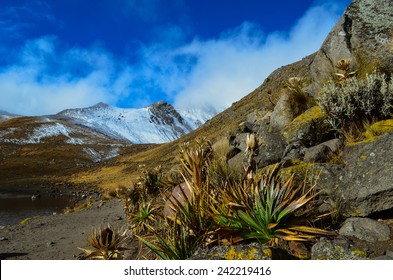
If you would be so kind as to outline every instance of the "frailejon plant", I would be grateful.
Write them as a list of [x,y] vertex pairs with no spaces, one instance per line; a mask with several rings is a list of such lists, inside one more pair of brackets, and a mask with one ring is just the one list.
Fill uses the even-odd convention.
[[353,125],[360,125],[367,120],[380,120],[389,117],[393,112],[393,79],[388,80],[385,74],[375,72],[367,75],[365,79],[359,79],[355,77],[348,78],[345,83],[338,83],[330,82],[324,86],[318,98],[318,102],[322,109],[327,113],[329,122],[336,129],[348,129]]
[[123,245],[127,238],[127,231],[117,230],[112,230],[109,224],[107,228],[94,229],[88,238],[87,243],[96,249],[94,250],[79,248],[81,250],[85,253],[85,258],[88,259],[106,260],[117,259],[122,259],[122,252],[126,250],[126,249]]
[[336,83],[340,84],[344,84],[349,78],[354,76],[356,73],[356,71],[351,71],[351,60],[349,59],[341,59],[335,65],[339,72],[335,73],[336,79]]

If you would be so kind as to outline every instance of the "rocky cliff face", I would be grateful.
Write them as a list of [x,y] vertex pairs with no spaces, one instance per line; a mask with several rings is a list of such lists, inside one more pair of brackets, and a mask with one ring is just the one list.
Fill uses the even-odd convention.
[[368,71],[375,67],[390,73],[393,66],[393,19],[392,21],[393,8],[392,1],[388,0],[355,0],[346,10],[341,18],[330,33],[317,53],[310,67],[313,84],[312,89],[313,95],[316,96],[320,87],[331,77],[334,72],[334,66],[338,60],[347,58],[352,60],[353,65],[363,71]]
[[158,129],[161,133],[165,134],[165,131],[161,128],[166,127],[171,127],[173,131],[175,138],[168,136],[169,139],[174,140],[188,133],[193,130],[193,127],[177,112],[173,106],[165,102],[160,101],[155,103],[148,107],[150,115],[150,121],[156,125]]

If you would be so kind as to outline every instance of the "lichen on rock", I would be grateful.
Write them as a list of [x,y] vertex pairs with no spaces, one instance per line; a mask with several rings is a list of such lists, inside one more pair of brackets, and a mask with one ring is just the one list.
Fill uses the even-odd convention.
[[327,117],[322,108],[318,106],[314,106],[299,116],[294,119],[291,123],[284,128],[281,132],[285,140],[289,144],[298,141],[300,141],[304,146],[309,147],[313,146],[327,140],[331,137],[330,125],[325,121]]

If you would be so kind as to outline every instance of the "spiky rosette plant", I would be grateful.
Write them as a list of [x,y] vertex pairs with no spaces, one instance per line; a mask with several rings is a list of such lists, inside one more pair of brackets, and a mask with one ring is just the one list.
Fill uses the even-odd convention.
[[231,189],[222,193],[223,201],[220,205],[220,208],[213,208],[212,212],[216,222],[221,230],[219,233],[234,242],[244,242],[254,240],[264,243],[275,245],[281,240],[306,241],[312,240],[319,235],[328,235],[332,232],[313,227],[307,225],[307,221],[314,220],[309,215],[312,209],[309,204],[306,210],[305,205],[309,203],[318,195],[315,191],[315,184],[311,186],[306,186],[306,179],[301,184],[296,185],[292,177],[282,181],[275,169],[272,172],[262,175],[261,179],[254,184],[238,184],[231,186]]
[[156,219],[158,207],[153,206],[151,201],[147,202],[143,200],[143,201],[139,203],[138,208],[137,210],[129,214],[129,218],[131,225],[132,230],[137,234],[144,232],[153,230],[153,226],[154,224],[157,220]]
[[202,238],[192,235],[182,226],[176,223],[172,223],[164,232],[156,232],[154,240],[149,240],[148,238],[144,237],[137,236],[140,241],[153,252],[154,252],[159,259],[166,260],[184,260],[192,256],[192,255],[200,244]]
[[95,248],[95,250],[80,248],[85,254],[85,259],[107,260],[116,259],[121,259],[123,250],[124,251],[128,249],[121,245],[127,240],[126,231],[120,230],[112,230],[109,225],[105,228],[95,229],[94,228],[88,238],[87,243],[91,246]]

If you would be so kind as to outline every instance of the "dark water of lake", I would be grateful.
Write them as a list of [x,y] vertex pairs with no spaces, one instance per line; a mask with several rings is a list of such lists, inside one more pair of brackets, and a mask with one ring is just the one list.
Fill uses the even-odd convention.
[[31,194],[10,193],[0,193],[0,226],[12,224],[16,224],[27,218],[38,216],[52,215],[54,213],[52,212],[61,213],[64,208],[71,205],[72,198],[69,196],[60,196],[42,195],[33,200]]

